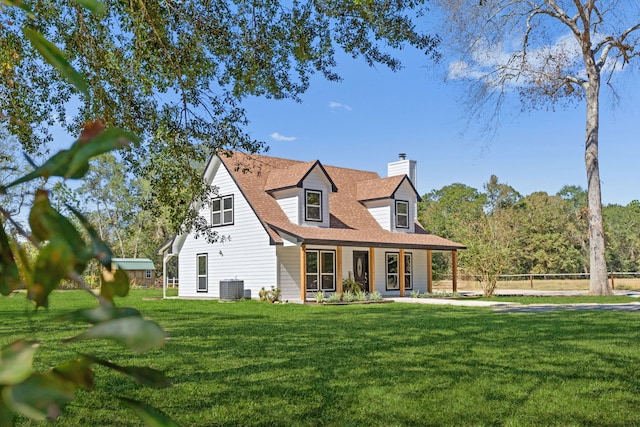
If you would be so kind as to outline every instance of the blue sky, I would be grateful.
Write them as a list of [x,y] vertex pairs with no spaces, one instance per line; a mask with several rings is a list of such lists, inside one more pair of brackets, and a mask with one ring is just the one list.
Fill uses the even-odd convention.
[[[434,66],[422,53],[407,51],[400,53],[405,68],[395,74],[384,67],[370,68],[361,60],[339,56],[338,71],[343,78],[341,83],[326,82],[319,76],[313,80],[301,103],[285,100],[251,99],[246,103],[252,137],[266,141],[270,148],[270,155],[308,161],[318,159],[324,164],[375,171],[385,177],[387,163],[396,160],[398,153],[403,152],[418,162],[418,190],[421,194],[457,182],[481,189],[492,173],[524,195],[541,190],[554,195],[563,185],[578,185],[586,189],[586,174],[584,164],[584,105],[580,104],[565,110],[521,112],[518,104],[505,113],[495,135],[490,138],[469,121],[464,109],[465,87],[457,83],[445,82],[444,76],[451,59]],[[640,118],[640,80],[624,75],[618,76],[620,101],[613,103],[608,89],[603,87],[601,98],[600,163],[603,204],[625,204],[640,197],[640,137],[637,131]]]

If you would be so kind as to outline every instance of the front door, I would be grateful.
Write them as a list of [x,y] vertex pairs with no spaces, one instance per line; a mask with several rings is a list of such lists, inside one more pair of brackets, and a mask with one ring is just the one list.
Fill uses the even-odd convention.
[[366,251],[353,251],[353,264],[354,280],[360,284],[360,288],[365,292],[369,292],[369,253]]

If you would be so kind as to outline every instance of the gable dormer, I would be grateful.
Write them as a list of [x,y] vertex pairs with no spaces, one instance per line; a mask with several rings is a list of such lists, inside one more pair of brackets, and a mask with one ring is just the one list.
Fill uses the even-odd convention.
[[367,208],[369,212],[383,229],[396,232],[414,233],[418,198],[418,194],[407,175],[399,175],[391,177],[358,182],[357,187],[357,200]]
[[265,187],[265,191],[275,198],[281,208],[291,222],[298,225],[318,227],[330,227],[329,194],[338,190],[323,166],[319,161],[296,164],[287,168],[270,171]]

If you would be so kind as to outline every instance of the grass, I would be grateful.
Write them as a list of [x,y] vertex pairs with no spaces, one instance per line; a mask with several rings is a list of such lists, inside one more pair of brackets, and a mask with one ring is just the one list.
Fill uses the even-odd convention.
[[161,390],[136,385],[127,378],[98,369],[97,385],[93,393],[82,392],[54,425],[111,426],[141,425],[133,415],[110,396],[117,394],[146,401],[169,414],[185,426],[306,426],[545,425],[640,426],[640,379],[634,368],[640,365],[640,312],[558,311],[543,313],[495,313],[491,309],[394,303],[373,305],[331,306],[274,305],[252,301],[222,304],[216,301],[150,300],[141,299],[161,295],[156,291],[135,291],[118,305],[133,305],[165,327],[171,336],[165,348],[134,356],[119,347],[101,342],[76,343],[60,350],[57,341],[81,329],[51,322],[52,317],[92,302],[79,292],[55,292],[51,309],[34,315],[25,309],[24,295],[0,299],[0,341],[4,344],[23,335],[43,342],[35,363],[40,368],[56,363],[76,350],[90,351],[121,364],[149,365],[166,371],[175,386]]

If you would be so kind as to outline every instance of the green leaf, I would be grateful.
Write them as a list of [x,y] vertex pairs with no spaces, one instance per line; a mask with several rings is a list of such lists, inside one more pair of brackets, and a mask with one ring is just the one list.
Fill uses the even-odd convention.
[[93,157],[118,149],[123,148],[131,142],[137,144],[141,141],[136,135],[121,128],[109,128],[94,136],[88,142],[80,139],[74,143],[70,150],[72,153],[71,160],[68,166],[68,170],[64,177],[69,177],[73,175],[78,171],[81,171],[88,167],[88,161]]
[[[4,427],[9,426],[14,427],[15,423],[16,414],[8,408],[2,399],[0,399],[0,426]],[[0,387],[0,395],[1,397],[3,387]]]
[[147,367],[131,367],[121,366],[105,360],[90,355],[82,354],[86,359],[129,376],[136,380],[139,384],[147,385],[159,388],[163,388],[171,386],[170,382],[166,377],[163,371],[162,371]]
[[101,295],[109,301],[113,301],[114,296],[124,297],[128,294],[129,288],[129,277],[125,270],[120,269],[116,269],[114,274],[109,270],[105,268],[102,271],[103,281],[101,287]]
[[56,289],[62,279],[68,275],[73,269],[77,262],[74,252],[62,238],[55,236],[41,249],[35,266],[32,283],[28,285],[28,298],[36,302],[37,307],[48,307],[48,297],[52,291]]
[[63,54],[55,45],[44,38],[41,34],[34,30],[23,26],[23,33],[29,40],[33,46],[42,56],[48,63],[56,68],[62,76],[66,79],[89,99],[88,85],[83,75],[77,72],[66,59]]
[[121,343],[133,351],[138,352],[143,352],[152,348],[164,345],[165,343],[166,334],[157,323],[138,317],[131,316],[112,320],[94,325],[84,333],[70,338],[64,341],[75,341],[91,339],[109,339]]
[[157,409],[147,404],[131,399],[124,397],[118,397],[122,403],[136,412],[136,414],[140,417],[147,427],[181,427],[177,423],[168,416]]
[[111,268],[112,251],[108,245],[100,238],[98,233],[92,225],[84,215],[72,206],[68,204],[65,205],[79,220],[87,232],[92,243],[93,255],[103,266]]
[[14,255],[7,235],[6,235],[3,224],[0,224],[0,294],[5,295],[9,295],[14,290],[18,288],[20,284],[20,280],[18,267],[15,261]]
[[52,372],[61,378],[72,383],[78,387],[83,387],[88,389],[92,389],[94,385],[95,374],[91,368],[89,361],[84,357],[80,359],[68,361],[55,367]]
[[7,385],[17,384],[23,381],[32,374],[32,367],[33,357],[39,344],[35,342],[22,339],[0,349],[0,384]]
[[73,400],[76,387],[71,383],[49,372],[50,373],[39,373],[31,376],[26,380],[18,384],[5,387],[2,390],[2,396],[5,402],[10,409],[29,418],[36,420],[43,421],[47,419],[52,420],[58,417],[61,411],[62,405]]
[[93,309],[85,309],[72,312],[58,318],[58,320],[69,321],[82,321],[95,324],[115,319],[134,316],[141,317],[141,313],[136,309],[128,307],[119,308],[108,305],[102,305]]
[[106,11],[106,7],[105,3],[100,2],[96,0],[75,0],[79,5],[91,11],[95,15],[99,17],[103,15]]

